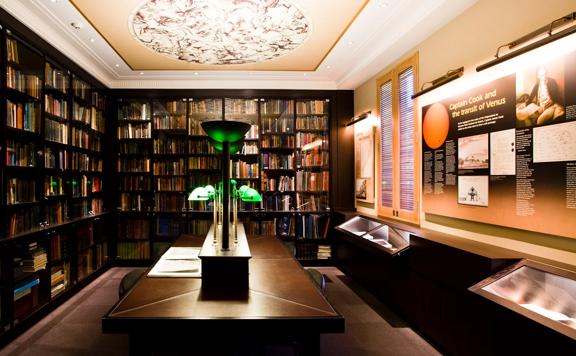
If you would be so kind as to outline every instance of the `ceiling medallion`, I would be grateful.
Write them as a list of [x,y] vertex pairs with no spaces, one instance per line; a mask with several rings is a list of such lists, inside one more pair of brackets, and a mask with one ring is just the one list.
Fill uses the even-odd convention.
[[295,49],[306,40],[311,29],[311,24],[301,11],[287,0],[145,0],[133,12],[129,19],[129,27],[132,34],[142,45],[164,55],[186,62],[209,65],[226,65],[262,62],[284,55]]

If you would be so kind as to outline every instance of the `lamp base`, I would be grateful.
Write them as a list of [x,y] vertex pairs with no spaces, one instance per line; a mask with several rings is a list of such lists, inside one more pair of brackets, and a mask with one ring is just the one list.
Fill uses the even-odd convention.
[[223,250],[221,246],[221,234],[214,239],[214,234],[217,233],[217,227],[213,224],[208,233],[201,250],[199,256],[201,260],[202,280],[202,290],[229,291],[247,291],[249,284],[249,261],[251,255],[244,228],[242,223],[237,223],[237,239],[232,235],[234,231],[231,228],[230,235],[230,245],[228,250]]

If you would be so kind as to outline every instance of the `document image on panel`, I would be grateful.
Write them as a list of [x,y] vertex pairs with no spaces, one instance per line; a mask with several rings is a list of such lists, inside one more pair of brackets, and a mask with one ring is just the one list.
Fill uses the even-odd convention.
[[576,121],[533,128],[533,159],[534,163],[571,161],[576,161]]
[[515,143],[516,129],[509,129],[507,130],[499,131],[490,133],[490,175],[516,175],[516,154]]

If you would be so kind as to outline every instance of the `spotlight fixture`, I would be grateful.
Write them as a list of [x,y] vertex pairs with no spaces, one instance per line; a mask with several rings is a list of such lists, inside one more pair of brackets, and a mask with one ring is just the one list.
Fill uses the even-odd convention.
[[[539,28],[513,41],[498,47],[494,59],[477,67],[475,71],[479,72],[486,69],[515,57],[574,33],[576,33],[576,25],[565,28],[559,32],[553,34],[554,30],[565,25],[566,23],[576,21],[576,12],[572,12],[549,23],[549,24]],[[547,32],[547,36],[537,41],[531,43],[514,51],[501,56],[500,55],[500,50],[505,47],[511,50],[519,45],[527,42],[543,34]]]
[[346,127],[353,125],[369,117],[371,113],[371,111],[367,111],[354,118],[353,116],[352,120],[348,123],[347,122]]
[[[454,80],[459,78],[463,75],[464,67],[460,67],[456,69],[448,70],[446,74],[429,82],[426,82],[422,84],[420,91],[412,95],[411,98],[413,99],[439,87]],[[431,86],[424,88],[428,83]]]

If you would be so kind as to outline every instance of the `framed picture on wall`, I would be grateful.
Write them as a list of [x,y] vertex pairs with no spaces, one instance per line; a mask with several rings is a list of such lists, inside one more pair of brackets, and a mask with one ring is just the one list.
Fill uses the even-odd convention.
[[370,203],[374,202],[374,129],[371,125],[370,127],[359,131],[355,133],[355,175],[356,187],[355,191],[356,199],[363,202]]

